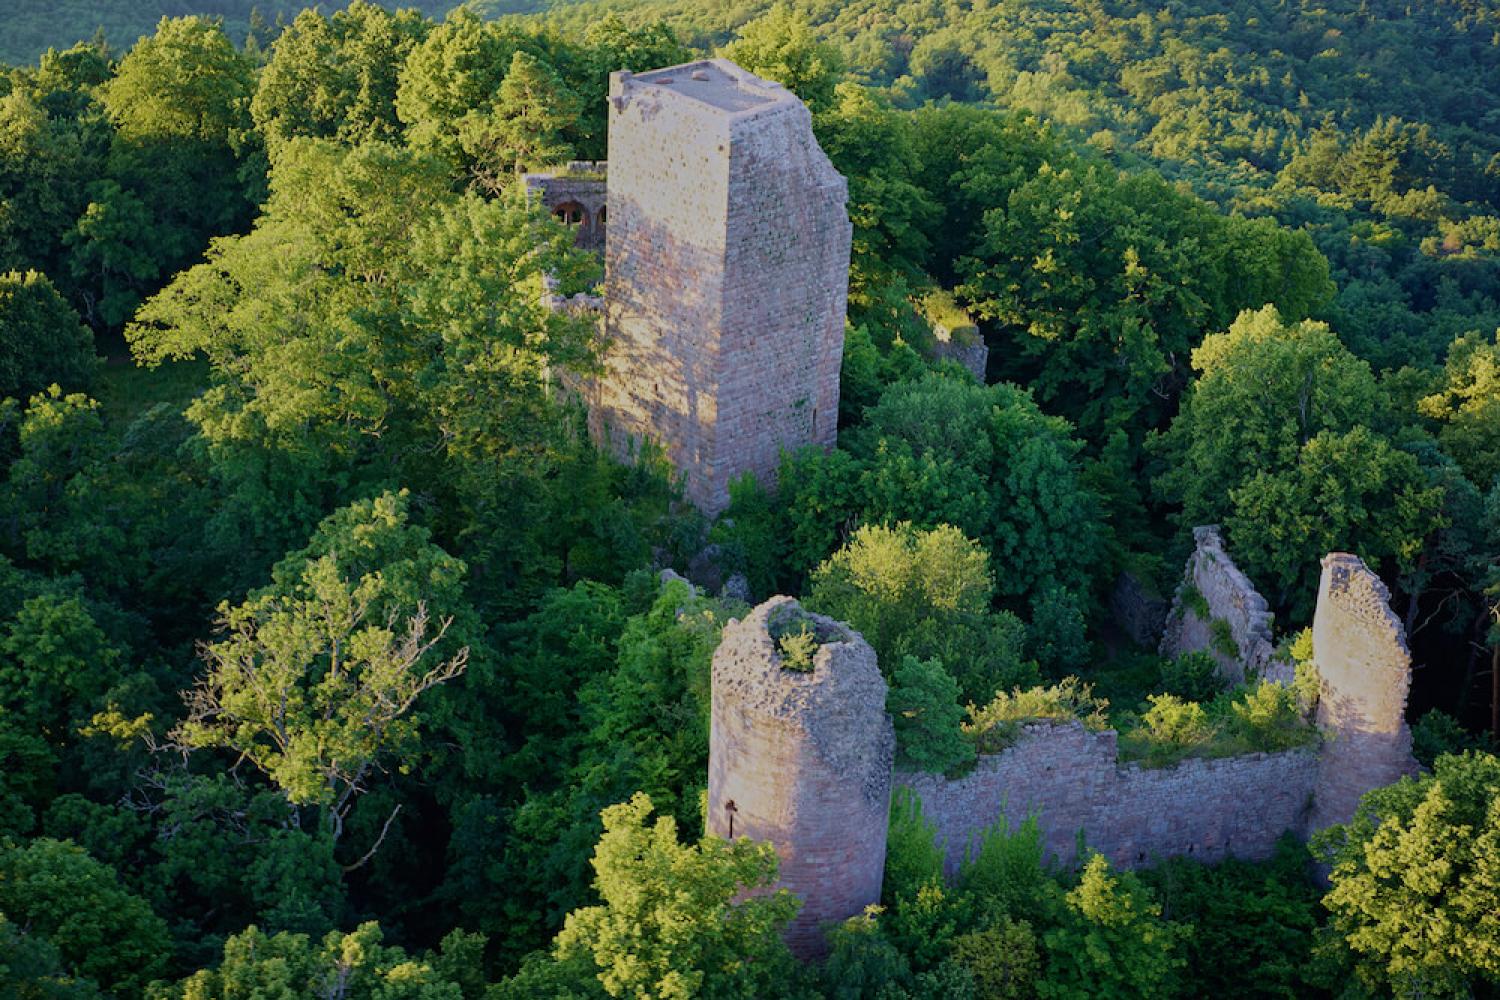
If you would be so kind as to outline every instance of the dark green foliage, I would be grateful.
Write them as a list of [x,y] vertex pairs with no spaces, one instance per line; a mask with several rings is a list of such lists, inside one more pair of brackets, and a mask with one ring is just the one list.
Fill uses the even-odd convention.
[[0,845],[0,910],[29,934],[50,943],[67,968],[108,992],[135,995],[164,968],[170,947],[164,922],[142,900],[119,885],[115,872],[72,844],[39,838],[24,847]]
[[66,390],[88,390],[95,377],[99,363],[94,353],[92,337],[73,310],[44,275],[29,271],[0,274],[0,361],[0,399],[7,396],[25,399],[52,384],[59,384]]
[[1226,683],[1220,674],[1218,663],[1210,653],[1201,650],[1182,654],[1170,660],[1163,660],[1161,667],[1161,687],[1164,692],[1178,696],[1188,701],[1207,702],[1224,689]]
[[958,702],[958,685],[937,660],[922,661],[907,655],[896,668],[887,700],[887,709],[895,723],[898,757],[902,762],[919,769],[941,773],[952,771],[971,761],[974,754],[973,744],[962,736],[958,727],[964,713]]
[[1438,709],[1432,709],[1422,715],[1412,727],[1412,754],[1424,767],[1431,768],[1440,756],[1460,753],[1466,750],[1484,749],[1481,739],[1464,729],[1455,718]]
[[1306,848],[1288,835],[1279,845],[1274,860],[1261,866],[1230,859],[1210,867],[1185,859],[1174,859],[1144,873],[1143,879],[1161,899],[1165,917],[1195,929],[1186,940],[1187,980],[1206,995],[1233,994],[1261,998],[1296,998],[1317,994],[1309,980],[1313,934],[1321,919],[1320,890],[1309,878]]
[[[0,187],[0,398],[0,503],[0,996],[22,998],[344,993],[437,1000],[634,995],[910,997],[1308,995],[1345,986],[1410,993],[1493,993],[1488,758],[1439,756],[1480,739],[1442,714],[1415,725],[1416,749],[1439,773],[1383,792],[1336,841],[1327,930],[1290,853],[1268,867],[1171,865],[1140,879],[1087,859],[1080,874],[1047,868],[1035,823],[996,826],[949,884],[932,828],[905,794],[893,801],[884,907],[833,930],[834,956],[820,972],[792,967],[775,934],[788,902],[742,906],[739,889],[768,879],[770,855],[696,841],[706,765],[710,655],[736,606],[659,583],[711,540],[760,597],[789,592],[854,623],[880,651],[906,762],[946,770],[1003,745],[1031,718],[1105,722],[1104,707],[1073,674],[1115,700],[1122,749],[1150,762],[1303,746],[1316,739],[1294,693],[1272,685],[1220,693],[1206,661],[1126,652],[1103,599],[1122,568],[1161,587],[1181,563],[1180,529],[1213,520],[1286,622],[1305,617],[1323,549],[1357,550],[1390,582],[1422,670],[1413,696],[1471,724],[1483,719],[1500,596],[1494,327],[1500,325],[1494,15],[1472,2],[979,4],[580,0],[539,11],[535,0],[484,0],[438,24],[445,2],[398,12],[360,1],[304,12],[282,1],[206,0],[197,10],[17,0],[1,35]],[[808,98],[819,143],[846,180],[854,235],[837,450],[786,454],[775,489],[737,483],[728,515],[711,527],[681,502],[660,449],[624,466],[593,446],[558,386],[600,371],[595,328],[541,308],[544,275],[582,292],[600,277],[566,232],[507,189],[518,168],[606,155],[607,73],[679,63],[720,49]],[[467,668],[407,704],[388,655],[418,612],[447,629],[428,659]],[[987,380],[934,360],[933,323],[972,318],[990,350]],[[600,814],[644,790],[655,807],[603,835]],[[820,636],[795,628],[786,658],[813,664]],[[286,707],[252,690],[280,663]],[[122,328],[146,367],[119,365]]]

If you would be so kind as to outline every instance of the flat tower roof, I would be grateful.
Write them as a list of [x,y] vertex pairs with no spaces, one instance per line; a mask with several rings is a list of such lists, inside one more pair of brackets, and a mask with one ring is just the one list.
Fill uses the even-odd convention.
[[758,77],[724,59],[708,59],[627,76],[630,85],[649,85],[680,94],[720,110],[733,114],[797,99],[784,86]]

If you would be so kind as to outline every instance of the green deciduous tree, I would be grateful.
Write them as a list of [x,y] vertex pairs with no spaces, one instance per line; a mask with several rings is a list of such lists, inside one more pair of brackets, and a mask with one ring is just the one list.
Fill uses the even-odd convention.
[[1458,339],[1450,346],[1445,365],[1444,379],[1438,391],[1420,400],[1417,407],[1423,415],[1439,422],[1439,438],[1444,448],[1479,488],[1487,489],[1500,474],[1500,339],[1492,338],[1488,340],[1476,333],[1469,333]]
[[1067,893],[1064,923],[1043,935],[1047,956],[1044,976],[1037,986],[1038,995],[1045,998],[1129,997],[1169,997],[1177,986],[1178,971],[1184,963],[1178,952],[1183,929],[1161,919],[1161,909],[1134,874],[1112,872],[1102,855],[1094,854],[1085,865],[1078,885]]
[[1291,469],[1259,472],[1229,491],[1233,507],[1225,521],[1228,541],[1240,564],[1256,579],[1267,582],[1280,603],[1293,602],[1299,613],[1308,612],[1315,591],[1316,553],[1341,550],[1356,552],[1372,564],[1391,558],[1404,570],[1413,566],[1427,536],[1439,526],[1443,489],[1431,485],[1412,455],[1397,449],[1369,429],[1359,426],[1343,435],[1324,431],[1305,444]]
[[778,3],[762,16],[743,25],[739,30],[738,36],[720,51],[723,56],[753,73],[783,84],[816,111],[832,102],[834,88],[843,70],[843,55],[833,45],[817,40],[808,21],[783,3]]
[[170,949],[165,925],[144,901],[121,887],[114,871],[70,843],[40,838],[25,846],[0,845],[0,913],[51,945],[71,972],[94,982],[110,994],[138,996],[146,984],[165,968]]
[[560,959],[591,957],[607,993],[617,997],[651,996],[667,999],[756,997],[779,991],[792,971],[791,957],[778,935],[797,910],[797,899],[784,891],[735,900],[744,889],[763,889],[775,883],[777,864],[773,847],[743,839],[730,843],[708,836],[691,846],[679,844],[676,822],[667,815],[648,823],[653,808],[650,797],[638,793],[631,801],[604,809],[604,832],[591,859],[603,905],[587,907],[570,914],[555,946]]
[[411,8],[392,13],[375,4],[357,0],[329,16],[312,9],[302,11],[273,42],[270,60],[259,73],[250,110],[256,126],[271,146],[295,136],[336,138],[352,144],[371,139],[391,141],[400,137],[401,125],[396,114],[397,76],[409,53],[425,38],[431,23]]
[[1200,373],[1183,398],[1181,409],[1160,444],[1171,465],[1158,480],[1158,488],[1182,504],[1184,524],[1196,525],[1218,522],[1229,512],[1228,490],[1262,470],[1282,470],[1294,464],[1303,446],[1323,430],[1339,433],[1376,421],[1383,401],[1369,364],[1351,354],[1326,324],[1311,321],[1287,322],[1275,307],[1241,314],[1225,333],[1210,334],[1192,353],[1192,366]]
[[1021,659],[1022,627],[1014,615],[990,610],[994,584],[986,551],[948,524],[922,532],[903,522],[891,527],[872,525],[857,529],[848,543],[813,573],[809,604],[821,612],[849,623],[872,644],[887,675],[893,677],[905,658],[934,659],[957,679],[965,698],[984,701],[998,689],[1028,682],[1036,668]]
[[1324,905],[1333,913],[1333,925],[1353,953],[1356,972],[1366,985],[1405,996],[1473,996],[1476,988],[1500,986],[1500,875],[1495,868],[1500,852],[1500,759],[1474,751],[1437,759],[1433,773],[1366,793],[1351,823],[1324,831],[1314,841],[1315,850],[1332,868]]
[[414,957],[400,947],[385,944],[379,924],[367,921],[350,933],[331,932],[318,942],[305,935],[284,932],[268,935],[253,925],[225,941],[221,962],[215,968],[202,970],[175,984],[155,983],[146,995],[151,1000],[185,1000],[309,996],[379,997],[383,1000],[471,1000],[475,997],[472,966],[480,961],[483,939],[456,930],[443,939],[441,950]]
[[940,773],[951,770],[974,759],[974,746],[959,730],[965,712],[958,703],[959,687],[947,670],[936,660],[923,661],[907,655],[893,671],[892,685],[887,698],[887,709],[893,718],[897,740],[898,757],[905,763],[917,768]]
[[60,384],[65,390],[89,389],[101,363],[94,352],[92,335],[81,323],[77,314],[44,274],[29,271],[0,274],[0,398],[10,396],[25,399],[52,384]]
[[273,573],[275,582],[240,606],[219,608],[227,638],[203,647],[208,670],[188,696],[189,714],[174,736],[188,748],[224,747],[260,769],[294,805],[320,806],[336,840],[355,799],[383,767],[386,757],[410,752],[418,728],[412,710],[423,693],[462,674],[470,649],[451,649],[452,612],[429,610],[428,594],[451,597],[465,568],[428,541],[426,532],[407,523],[406,497],[387,494],[336,513],[324,523],[306,551],[291,554]]

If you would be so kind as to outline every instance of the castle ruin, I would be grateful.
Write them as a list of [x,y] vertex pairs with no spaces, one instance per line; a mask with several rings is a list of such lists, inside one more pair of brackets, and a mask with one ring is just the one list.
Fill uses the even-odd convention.
[[835,444],[852,227],[845,210],[847,187],[813,137],[809,109],[787,89],[718,58],[638,74],[612,73],[609,100],[609,169],[594,163],[525,178],[526,185],[555,215],[578,227],[578,246],[604,248],[605,280],[601,303],[605,373],[584,388],[593,435],[622,457],[631,457],[648,438],[660,444],[681,476],[688,499],[711,517],[728,505],[728,483],[748,471],[772,486],[782,450]]
[[[1254,860],[1268,858],[1286,831],[1302,836],[1350,818],[1361,794],[1416,770],[1403,713],[1411,666],[1400,622],[1390,609],[1385,585],[1355,556],[1336,552],[1325,559],[1312,632],[1321,690],[1315,718],[1324,738],[1320,747],[1212,759],[1189,759],[1162,769],[1118,761],[1115,731],[1089,732],[1080,721],[1033,723],[1003,752],[981,756],[972,771],[959,778],[894,768],[892,724],[884,709],[886,687],[869,646],[848,627],[801,611],[791,598],[775,597],[728,627],[713,660],[708,832],[770,841],[782,859],[781,884],[804,899],[804,909],[787,935],[796,953],[814,958],[826,948],[820,928],[860,913],[880,899],[891,788],[914,791],[943,848],[950,875],[1002,815],[1012,827],[1035,815],[1049,857],[1064,864],[1076,860],[1079,839],[1125,869],[1183,855],[1210,863],[1231,856]],[[807,673],[787,669],[775,638],[778,614],[807,616],[825,640]],[[1204,557],[1200,580],[1233,583],[1238,578]],[[1262,607],[1249,599],[1238,603],[1251,612]]]

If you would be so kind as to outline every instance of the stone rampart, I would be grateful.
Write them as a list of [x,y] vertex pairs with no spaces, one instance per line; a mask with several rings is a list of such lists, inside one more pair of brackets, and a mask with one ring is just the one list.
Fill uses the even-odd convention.
[[1189,559],[1168,616],[1160,646],[1161,656],[1172,657],[1202,649],[1213,655],[1224,678],[1237,683],[1252,675],[1288,682],[1292,679],[1290,666],[1276,661],[1272,628],[1274,617],[1266,602],[1228,554],[1217,525],[1194,528],[1195,549]]
[[1410,658],[1402,622],[1389,605],[1389,592],[1381,580],[1355,555],[1335,552],[1324,558],[1313,629],[1313,656],[1321,682],[1316,718],[1326,737],[1316,787],[1316,803],[1309,825],[1310,831],[1350,820],[1364,791],[1389,784],[1418,769],[1411,755],[1411,734],[1404,715],[1410,683]]
[[928,821],[935,823],[951,875],[985,830],[1003,814],[1013,829],[1030,814],[1036,814],[1048,857],[1065,864],[1075,860],[1080,832],[1088,848],[1101,852],[1116,866],[1131,868],[1182,855],[1210,863],[1231,856],[1255,860],[1269,857],[1282,833],[1302,830],[1318,768],[1316,752],[1302,749],[1273,754],[1255,753],[1220,759],[1189,759],[1166,769],[1119,763],[1114,731],[1090,732],[1079,722],[1026,725],[1017,743],[999,754],[983,756],[973,771],[958,780],[923,772],[898,771],[895,784],[917,793]]
[[[883,875],[894,747],[893,726],[885,711],[886,686],[872,649],[858,634],[830,619],[802,612],[795,600],[780,596],[757,606],[743,621],[729,623],[714,656],[712,670],[712,712],[708,788],[708,832],[726,838],[745,836],[774,844],[781,860],[779,884],[801,896],[804,905],[786,933],[788,944],[801,956],[818,956],[826,951],[822,925],[847,919],[879,901]],[[806,623],[821,640],[808,671],[787,668],[770,628],[782,615]]]
[[605,244],[606,231],[607,163],[603,161],[572,161],[564,167],[548,171],[523,174],[522,180],[528,195],[539,200],[552,214],[576,229],[575,244],[581,248],[602,252]]

